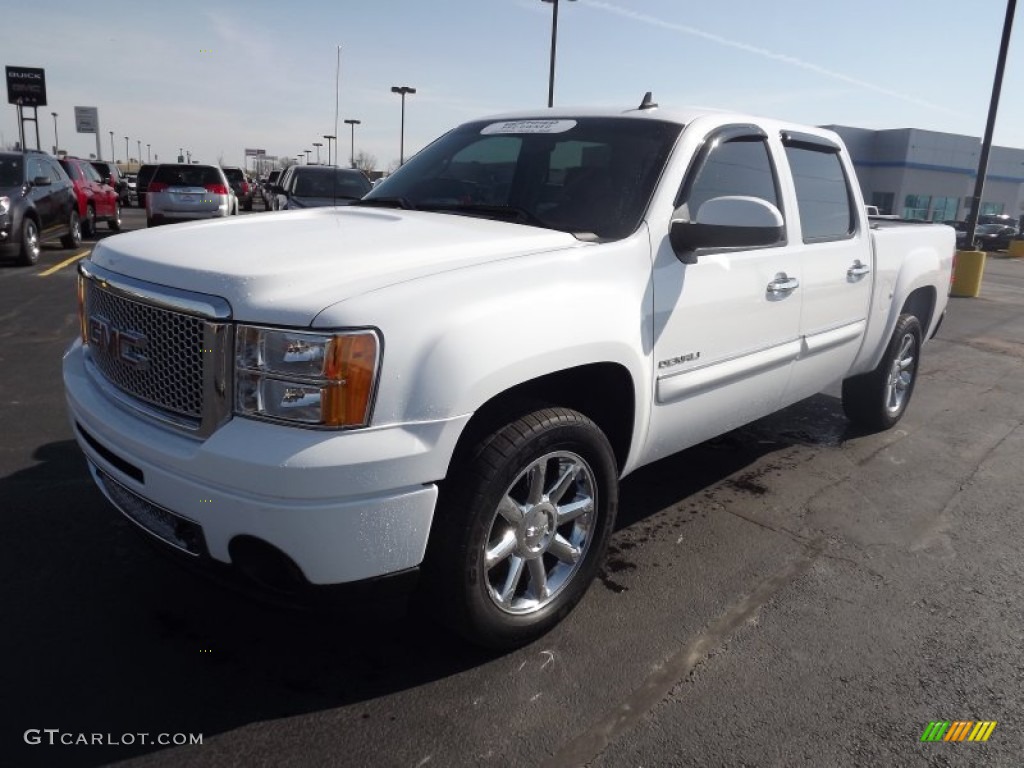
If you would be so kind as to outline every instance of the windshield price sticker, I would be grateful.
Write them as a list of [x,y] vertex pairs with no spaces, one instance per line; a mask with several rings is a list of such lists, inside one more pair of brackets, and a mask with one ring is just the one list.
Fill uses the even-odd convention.
[[516,120],[490,124],[481,130],[481,135],[508,134],[551,134],[567,132],[577,125],[577,121],[572,120],[540,119],[538,120]]

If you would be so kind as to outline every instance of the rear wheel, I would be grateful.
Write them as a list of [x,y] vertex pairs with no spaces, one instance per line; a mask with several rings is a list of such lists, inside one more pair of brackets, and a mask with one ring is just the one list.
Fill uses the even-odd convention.
[[857,425],[870,430],[878,431],[890,428],[900,420],[907,408],[916,382],[923,335],[920,323],[915,315],[904,314],[899,317],[889,344],[879,366],[872,372],[847,379],[843,382],[842,399],[844,411],[849,419]]
[[424,570],[432,603],[456,630],[473,642],[497,649],[516,648],[544,634],[562,620],[583,596],[597,571],[613,528],[618,496],[617,469],[612,449],[602,431],[586,416],[566,408],[545,408],[515,419],[478,442],[446,479]]
[[80,247],[82,240],[81,222],[77,210],[72,209],[69,216],[68,233],[60,239],[64,248],[72,249]]
[[38,226],[34,219],[26,216],[23,221],[21,232],[19,255],[19,263],[26,266],[31,266],[38,262],[41,250],[40,246]]

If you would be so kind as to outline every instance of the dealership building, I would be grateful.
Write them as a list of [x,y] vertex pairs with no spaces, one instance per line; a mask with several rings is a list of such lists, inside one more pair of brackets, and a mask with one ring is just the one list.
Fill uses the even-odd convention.
[[[939,221],[962,220],[966,218],[974,189],[982,142],[977,138],[917,129],[872,130],[846,126],[824,126],[840,134],[847,146],[858,175],[865,203],[877,206],[880,213],[896,214],[903,218]],[[1007,214],[1018,220],[1024,215],[1024,149],[992,146],[980,214]]]

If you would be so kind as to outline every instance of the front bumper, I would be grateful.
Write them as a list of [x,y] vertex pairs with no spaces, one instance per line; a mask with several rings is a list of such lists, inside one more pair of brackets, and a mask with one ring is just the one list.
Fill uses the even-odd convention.
[[[423,561],[438,492],[435,481],[443,477],[459,434],[469,417],[433,422],[397,425],[344,432],[314,431],[234,417],[208,438],[201,441],[138,417],[113,401],[86,368],[82,343],[77,340],[64,356],[63,373],[69,414],[77,441],[92,466],[143,501],[197,527],[201,555],[229,564],[252,541],[268,545],[286,556],[310,585],[343,584],[411,569]],[[105,494],[134,522],[175,546],[159,525],[145,525],[101,484]]]

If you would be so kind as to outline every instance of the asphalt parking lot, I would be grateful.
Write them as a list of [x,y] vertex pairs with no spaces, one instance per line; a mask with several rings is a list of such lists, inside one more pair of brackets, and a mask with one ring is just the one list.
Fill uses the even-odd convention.
[[[0,570],[4,607],[0,765],[261,766],[639,766],[1020,765],[1024,742],[1024,548],[1020,532],[1024,471],[1024,259],[989,256],[981,298],[953,300],[938,337],[927,347],[910,411],[894,431],[871,435],[850,433],[833,391],[639,471],[625,480],[617,533],[600,578],[568,621],[534,645],[504,656],[481,652],[415,618],[378,616],[348,605],[326,613],[302,613],[256,603],[186,574],[156,555],[94,489],[65,418],[60,379],[60,355],[76,332],[73,252],[46,246],[38,266],[28,269],[0,262]],[[987,743],[921,742],[922,731],[935,721],[997,721]],[[26,743],[26,730],[104,735],[119,745]],[[202,745],[170,747],[141,743],[140,734],[202,734]],[[123,217],[128,230],[144,227],[142,211],[130,208]]]

